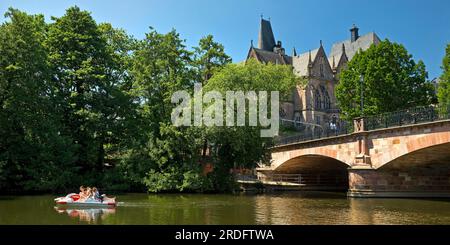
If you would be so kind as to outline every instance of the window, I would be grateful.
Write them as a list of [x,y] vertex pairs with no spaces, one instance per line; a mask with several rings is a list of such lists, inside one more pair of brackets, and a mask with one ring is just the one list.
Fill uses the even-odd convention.
[[316,124],[320,125],[321,123],[321,117],[319,116],[314,117],[316,118]]
[[330,109],[331,107],[331,101],[328,93],[325,87],[321,85],[320,87],[321,93],[323,97],[323,101],[322,101],[323,103],[322,108],[325,109]]
[[314,93],[314,97],[315,107],[316,110],[320,110],[322,106],[321,107],[322,102],[321,97],[319,90],[316,89]]
[[321,62],[320,67],[320,76],[323,77],[324,77],[324,74],[323,65]]

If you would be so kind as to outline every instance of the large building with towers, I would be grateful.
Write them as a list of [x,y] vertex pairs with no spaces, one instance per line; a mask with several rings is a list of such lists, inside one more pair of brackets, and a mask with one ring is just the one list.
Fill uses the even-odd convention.
[[367,50],[372,44],[377,45],[380,41],[379,37],[373,32],[360,36],[357,28],[354,24],[350,31],[350,38],[333,44],[331,50],[327,55],[321,41],[318,48],[310,49],[303,53],[298,54],[294,47],[291,54],[286,53],[281,41],[276,41],[270,21],[261,18],[258,40],[258,46],[254,48],[253,41],[248,52],[247,59],[253,58],[261,62],[287,65],[291,65],[295,74],[306,79],[308,83],[297,87],[288,101],[283,101],[280,112],[280,116],[285,119],[303,123],[296,124],[302,127],[305,125],[319,125],[323,127],[327,127],[339,118],[339,110],[336,99],[335,92],[335,88],[339,81],[340,72],[345,68],[347,64],[359,50]]

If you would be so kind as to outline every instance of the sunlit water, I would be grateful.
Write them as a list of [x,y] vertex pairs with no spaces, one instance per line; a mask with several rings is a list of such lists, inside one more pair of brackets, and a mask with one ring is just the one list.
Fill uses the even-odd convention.
[[233,195],[177,194],[164,194],[158,195],[136,194],[118,195],[117,199],[119,203],[117,207],[112,209],[73,209],[61,206],[55,206],[54,201],[55,196],[48,195],[34,196],[0,196],[0,224],[450,224],[450,200],[396,199],[355,199],[347,198],[345,194],[319,193],[306,193],[290,192],[286,193],[262,194],[254,195],[245,194]]

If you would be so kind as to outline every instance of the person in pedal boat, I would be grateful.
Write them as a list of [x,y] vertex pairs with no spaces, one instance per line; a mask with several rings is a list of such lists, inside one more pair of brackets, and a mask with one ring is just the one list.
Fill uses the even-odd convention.
[[87,191],[89,190],[86,187],[82,186],[80,186],[80,192],[79,194],[80,198],[76,201],[79,202],[85,202],[88,198],[89,197]]
[[92,188],[93,198],[97,201],[98,201],[102,202],[103,200],[101,199],[103,199],[100,195],[97,188],[95,187]]

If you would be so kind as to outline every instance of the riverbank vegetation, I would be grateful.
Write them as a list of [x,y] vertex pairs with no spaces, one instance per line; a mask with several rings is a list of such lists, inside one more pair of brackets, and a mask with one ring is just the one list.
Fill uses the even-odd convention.
[[[209,35],[201,39],[197,47],[188,48],[180,35],[174,30],[164,34],[150,28],[144,39],[138,40],[107,23],[96,23],[89,12],[83,11],[76,7],[70,7],[62,17],[53,17],[51,22],[47,23],[43,15],[31,15],[12,8],[5,14],[7,21],[0,26],[0,192],[51,192],[70,191],[82,184],[98,186],[104,189],[127,191],[173,192],[177,191],[204,192],[231,191],[235,180],[229,169],[243,167],[253,168],[259,161],[264,161],[271,139],[259,137],[260,125],[253,127],[175,127],[171,122],[171,113],[174,106],[171,102],[172,93],[179,90],[193,91],[194,83],[201,83],[206,91],[240,90],[244,92],[252,90],[277,90],[285,94],[299,82],[287,66],[265,65],[251,60],[246,64],[231,64],[231,59],[225,52],[224,47]],[[208,170],[204,166],[213,166],[212,171]]]

